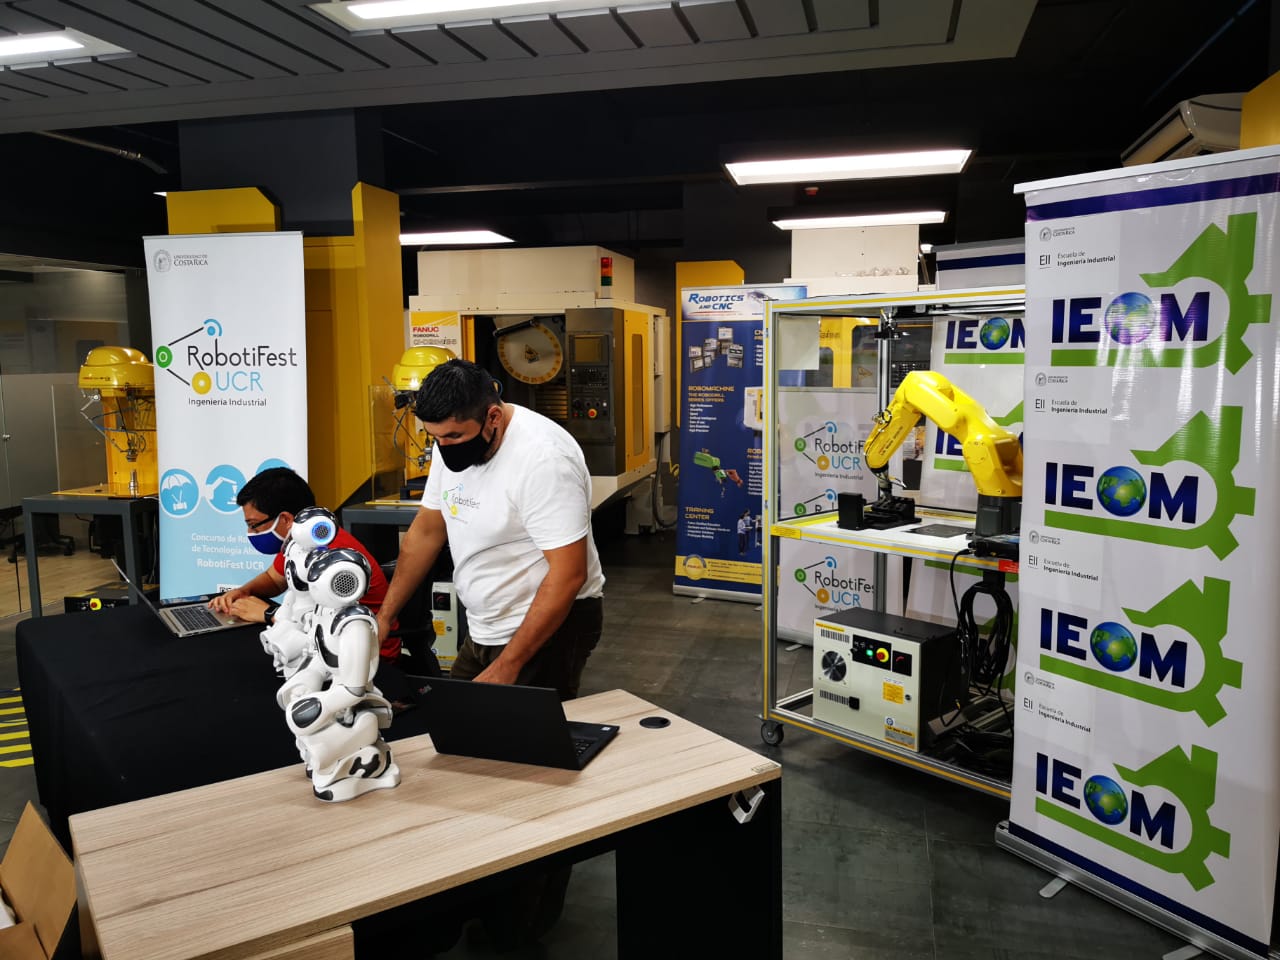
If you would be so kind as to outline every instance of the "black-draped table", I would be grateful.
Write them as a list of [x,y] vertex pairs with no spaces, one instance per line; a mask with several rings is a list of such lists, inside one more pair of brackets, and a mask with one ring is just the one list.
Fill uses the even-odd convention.
[[[274,698],[281,682],[259,640],[260,625],[185,638],[174,637],[145,606],[127,606],[25,620],[17,625],[17,655],[22,697],[29,725],[39,799],[47,811],[52,830],[66,849],[71,849],[67,818],[76,813],[297,764],[301,781],[303,774],[293,737]],[[410,710],[397,716],[386,736],[390,741],[426,732],[421,710]]]

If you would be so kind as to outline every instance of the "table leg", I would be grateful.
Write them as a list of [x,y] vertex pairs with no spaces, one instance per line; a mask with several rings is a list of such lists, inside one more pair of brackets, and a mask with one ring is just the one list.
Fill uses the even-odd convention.
[[34,520],[35,514],[24,507],[24,539],[30,598],[30,616],[34,618],[42,616],[39,581],[36,539]]
[[630,830],[617,849],[618,929],[618,960],[670,956],[676,946],[680,955],[717,957],[739,956],[775,960],[782,958],[781,780],[775,780],[763,785],[764,795],[749,822],[739,823],[731,811],[729,797],[717,799]]
[[[137,543],[139,532],[138,527],[140,516],[134,505],[138,501],[133,501],[128,507],[123,518],[125,571],[127,576],[140,592],[144,587],[138,570]],[[133,591],[128,591],[129,604],[136,604],[140,602]]]

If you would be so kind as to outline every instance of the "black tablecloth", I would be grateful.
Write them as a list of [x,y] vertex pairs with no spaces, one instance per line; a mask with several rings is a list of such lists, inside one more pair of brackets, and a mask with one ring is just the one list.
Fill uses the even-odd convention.
[[[144,607],[130,606],[26,620],[17,625],[18,669],[33,751],[38,792],[56,836],[70,851],[67,818],[76,813],[290,765],[299,764],[299,790],[308,790],[293,739],[274,697],[280,681],[259,641],[260,625],[177,639]],[[422,711],[411,710],[395,717],[388,740],[425,733]]]

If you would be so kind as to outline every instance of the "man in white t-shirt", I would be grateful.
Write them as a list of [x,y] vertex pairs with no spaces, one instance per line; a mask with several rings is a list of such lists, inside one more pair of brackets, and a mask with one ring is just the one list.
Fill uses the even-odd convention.
[[403,538],[395,572],[377,617],[380,629],[388,626],[426,576],[447,541],[454,568],[453,584],[467,613],[468,632],[449,674],[454,678],[555,687],[563,700],[577,697],[583,666],[601,636],[604,579],[592,537],[590,508],[591,482],[580,446],[562,427],[534,411],[501,401],[490,373],[467,360],[453,360],[435,369],[424,381],[416,396],[415,413],[436,442],[419,513]]
[[[577,697],[584,664],[601,637],[603,576],[591,532],[591,481],[580,446],[561,426],[531,410],[501,401],[490,373],[467,360],[451,360],[432,371],[418,390],[414,412],[436,442],[421,507],[402,542],[394,574],[378,614],[380,636],[428,574],[446,542],[452,557],[454,587],[466,610],[469,632],[459,649],[449,676],[459,679],[553,687],[563,700]],[[493,946],[504,950],[535,941],[559,919],[570,874],[569,866],[533,874],[507,890],[484,898],[473,910]],[[468,914],[464,906],[454,920],[460,924]]]

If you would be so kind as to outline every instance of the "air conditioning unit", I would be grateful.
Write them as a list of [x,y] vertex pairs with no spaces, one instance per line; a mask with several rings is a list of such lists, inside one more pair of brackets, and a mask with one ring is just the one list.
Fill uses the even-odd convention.
[[1121,154],[1122,165],[1127,166],[1194,157],[1212,153],[1239,149],[1243,93],[1230,93],[1199,96],[1179,103]]

